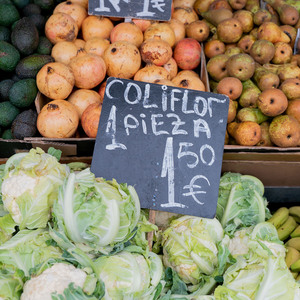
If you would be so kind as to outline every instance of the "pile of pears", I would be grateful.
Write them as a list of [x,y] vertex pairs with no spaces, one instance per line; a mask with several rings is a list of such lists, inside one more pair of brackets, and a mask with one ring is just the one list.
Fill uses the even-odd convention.
[[259,0],[195,0],[193,7],[202,22],[206,22],[209,32],[208,36],[204,43],[204,52],[206,57],[211,91],[227,95],[230,99],[225,144],[246,146],[279,147],[295,147],[300,146],[300,46],[300,37],[298,43],[297,31],[300,26],[300,1],[294,0],[265,0],[262,8]]

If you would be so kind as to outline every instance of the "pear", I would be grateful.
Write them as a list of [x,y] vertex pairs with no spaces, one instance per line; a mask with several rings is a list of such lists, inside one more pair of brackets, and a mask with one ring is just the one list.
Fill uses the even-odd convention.
[[262,39],[254,42],[250,50],[250,54],[253,58],[254,60],[260,64],[263,64],[268,63],[273,59],[275,52],[275,48],[274,44],[267,40]]
[[239,41],[237,45],[240,48],[246,53],[249,54],[252,46],[256,40],[254,36],[249,34],[248,35],[244,35]]
[[200,15],[202,15],[200,14],[209,10],[209,6],[215,1],[213,0],[196,0],[195,4],[194,2],[194,7],[193,7],[196,12]]
[[278,74],[279,70],[281,66],[279,65],[268,63],[264,64],[263,63],[263,67],[269,71],[275,74]]
[[299,145],[300,133],[300,124],[293,116],[287,115],[282,115],[275,117],[272,121],[269,130],[271,140],[274,144],[280,147],[295,147]]
[[291,40],[290,43],[291,47],[294,47],[295,42],[297,35],[297,29],[290,25],[281,25],[280,27],[284,32],[285,33],[289,36]]
[[272,20],[272,16],[270,12],[268,10],[264,9],[260,9],[254,14],[253,19],[253,21],[256,26],[259,26],[265,22],[270,22]]
[[272,59],[272,63],[277,64],[283,64],[290,63],[292,58],[293,52],[293,50],[291,46],[287,43],[282,42],[278,42],[274,44],[275,48],[275,52],[273,57]]
[[216,26],[221,22],[227,19],[228,19],[232,18],[233,14],[230,10],[223,8],[222,8],[215,10],[211,10],[201,13],[201,16],[207,21],[215,26]]
[[262,66],[258,67],[256,67],[255,72],[253,77],[258,87],[261,91],[272,88],[276,88],[279,86],[280,82],[279,76],[276,74],[268,70]]
[[281,30],[279,26],[272,22],[264,22],[263,24],[259,26],[258,31],[258,39],[264,39],[269,41],[273,43],[280,42],[290,43],[290,39],[288,35]]
[[211,92],[216,93],[217,93],[217,90],[218,82],[211,79],[209,80],[209,84]]
[[232,77],[235,77],[243,81],[250,79],[253,75],[255,70],[255,62],[251,56],[247,54],[238,54],[231,56],[228,60],[226,64],[227,72],[228,70],[228,75]]
[[232,47],[228,48],[225,52],[225,56],[226,54],[229,58],[230,57],[234,55],[243,53],[243,50],[239,47]]
[[232,18],[233,14],[231,13],[233,12],[228,9],[224,8],[220,8],[215,10],[210,10],[203,13],[201,15],[206,21],[214,25],[214,26],[218,26],[218,24],[225,20]]
[[217,40],[211,40],[206,42],[204,46],[204,52],[206,56],[206,57],[211,58],[219,54],[224,54],[225,52],[225,44],[222,42],[216,39]]
[[269,117],[263,114],[260,109],[256,108],[255,108],[246,107],[239,110],[236,117],[239,122],[250,121],[255,122],[259,124],[269,119]]
[[289,101],[287,111],[286,109],[286,114],[294,117],[299,123],[300,125],[300,97],[299,99],[291,100]]
[[243,87],[242,82],[238,79],[234,77],[224,77],[218,84],[217,89],[217,93],[227,95],[230,99],[235,100],[240,97],[241,93],[242,93]]
[[239,41],[242,36],[243,32],[242,24],[238,20],[234,18],[229,18],[231,19],[226,19],[221,22],[217,25],[217,33],[219,38],[222,42],[230,44],[231,43],[235,43]]
[[253,146],[257,144],[260,141],[261,137],[261,129],[259,125],[255,122],[250,121],[240,122],[242,123],[233,122],[228,124],[227,127],[228,132],[235,140],[239,145],[248,146]]
[[278,75],[281,81],[282,82],[286,80],[287,79],[292,78],[296,78],[300,79],[300,69],[299,67],[292,64],[283,64],[285,65],[281,65],[278,71]]
[[245,7],[245,9],[253,13],[253,14],[257,12],[260,8],[260,0],[247,0]]
[[239,101],[240,106],[245,107],[251,107],[256,108],[257,106],[257,101],[259,96],[261,92],[259,88],[254,84],[252,80],[251,81],[250,79],[243,82],[243,90],[241,95],[238,101]]
[[236,116],[237,112],[237,102],[231,99],[229,101],[229,107],[228,112],[227,123],[229,123],[233,122]]
[[267,4],[268,3],[275,9],[279,16],[281,23],[287,25],[294,25],[298,22],[299,18],[299,14],[298,10],[294,7],[284,2],[286,1],[270,0],[266,0]]
[[229,135],[226,129],[225,134],[225,136],[224,145],[228,145],[229,143]]
[[220,54],[213,57],[208,61],[207,66],[207,70],[211,78],[216,81],[220,81],[223,78],[228,76],[227,67],[226,69],[226,64],[229,58],[228,56],[224,54]]
[[254,26],[253,19],[253,15],[250,11],[244,10],[239,10],[235,12],[234,11],[233,18],[239,20],[242,25],[242,28],[244,33],[248,33],[252,30]]
[[267,116],[273,117],[277,116],[281,114],[287,109],[288,105],[288,100],[284,93],[279,89],[272,88],[270,89],[265,90],[259,95],[258,100],[258,107],[262,112],[264,114]]
[[280,87],[280,88],[286,96],[287,96],[288,100],[293,100],[299,98],[300,98],[300,79],[296,78],[292,78],[288,79],[285,79],[287,80],[283,81]]
[[232,7],[230,5],[227,0],[216,0],[209,6],[209,10],[216,10],[221,8],[230,9],[228,10],[232,11]]
[[228,0],[228,2],[233,9],[236,10],[240,10],[244,8],[247,2],[247,0]]
[[297,65],[299,66],[298,63],[299,58],[300,60],[300,54],[294,54],[292,57],[290,64]]
[[260,124],[261,132],[261,138],[257,145],[257,146],[266,147],[270,147],[274,146],[274,145],[271,140],[269,132],[269,129],[270,123],[266,121]]

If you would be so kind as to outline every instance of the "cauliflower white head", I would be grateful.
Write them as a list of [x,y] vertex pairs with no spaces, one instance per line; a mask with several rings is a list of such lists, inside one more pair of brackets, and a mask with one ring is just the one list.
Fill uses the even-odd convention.
[[45,228],[50,217],[50,212],[54,201],[57,197],[59,188],[63,183],[69,173],[69,169],[65,164],[60,164],[57,158],[39,148],[35,149],[31,149],[28,153],[19,153],[10,157],[5,165],[2,185],[1,189],[2,195],[2,200],[5,208],[11,215],[16,224],[22,229],[26,228],[30,229],[41,228]]
[[51,294],[56,292],[58,294],[63,294],[63,291],[68,287],[70,283],[74,283],[74,287],[80,287],[82,288],[85,282],[87,275],[83,270],[75,268],[73,265],[62,263],[56,263],[51,267],[42,272],[39,276],[33,277],[25,283],[22,294],[20,300],[52,300]]

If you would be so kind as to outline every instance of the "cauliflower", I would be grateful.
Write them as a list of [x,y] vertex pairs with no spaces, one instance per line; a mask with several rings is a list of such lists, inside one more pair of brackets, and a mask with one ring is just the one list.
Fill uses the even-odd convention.
[[85,282],[87,275],[83,270],[75,268],[73,265],[62,263],[55,263],[51,268],[47,269],[37,276],[32,278],[24,284],[23,292],[20,299],[23,300],[52,300],[51,294],[57,292],[57,294],[62,294],[64,290],[68,287],[70,283],[74,283],[75,287],[80,287],[82,288]]
[[13,219],[20,229],[26,229],[46,228],[50,216],[50,212],[52,208],[53,202],[57,197],[59,188],[63,183],[65,179],[69,174],[69,169],[65,164],[60,164],[56,157],[44,152],[41,148],[32,149],[27,153],[19,153],[10,157],[5,165],[2,181],[2,199],[5,209],[9,212]]
[[[27,191],[32,195],[35,187],[37,183],[37,179],[31,177],[21,172],[18,174],[10,177],[3,181],[2,188],[2,192],[5,196],[3,200],[4,206],[11,214],[13,219],[16,223],[20,223],[22,216],[18,205],[15,198],[17,198]],[[12,174],[12,172],[9,173]]]

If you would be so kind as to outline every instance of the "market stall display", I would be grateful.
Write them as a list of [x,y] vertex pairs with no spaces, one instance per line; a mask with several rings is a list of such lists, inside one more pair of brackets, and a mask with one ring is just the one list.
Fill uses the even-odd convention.
[[[300,90],[300,1],[294,0],[172,0],[171,20],[126,18],[112,15],[90,15],[98,4],[105,10],[106,0],[89,6],[89,0],[0,0],[0,158],[0,190],[0,300],[66,299],[219,300],[300,300],[300,206],[299,202]],[[213,166],[218,178],[212,185],[217,199],[216,213],[212,219],[191,215],[145,209],[146,195],[137,193],[138,187],[135,182],[103,178],[101,167],[93,172],[90,164],[98,129],[102,109],[109,77],[139,81],[138,87],[147,84],[161,88],[162,97],[165,88],[172,90],[182,88],[188,93],[211,91],[229,103],[224,148],[232,152],[225,152],[222,173]],[[191,158],[197,162],[203,157],[203,152],[192,149],[190,143],[184,143],[174,152],[169,138],[165,145],[165,154],[159,175],[167,182],[165,187],[169,195],[174,181],[174,159],[185,159],[188,167],[192,165]],[[65,156],[73,156],[71,163],[63,162],[60,151],[50,147],[48,142],[57,144]],[[148,8],[162,9],[160,1],[146,1]],[[107,160],[113,174],[118,174],[118,168]],[[182,106],[185,117],[190,116],[186,107]],[[288,172],[287,176],[279,178],[279,172]],[[108,122],[111,133],[117,130]],[[260,164],[259,172],[252,170]],[[144,132],[147,125],[141,120]],[[269,178],[261,180],[262,173]],[[1,146],[10,142],[12,147]],[[199,107],[193,109],[200,115]],[[78,157],[79,152],[88,157]]]
[[[1,272],[0,281],[7,282],[0,287],[0,296],[5,299],[87,299],[170,299],[273,299],[295,300],[300,298],[299,267],[300,255],[299,240],[299,206],[283,207],[271,214],[267,200],[264,196],[264,185],[257,177],[235,173],[225,173],[221,178],[216,219],[209,219],[184,215],[172,215],[162,228],[147,221],[149,210],[141,209],[139,198],[133,186],[96,177],[85,163],[77,162],[65,164],[59,162],[61,152],[52,148],[47,153],[37,148],[24,153],[12,155],[0,168],[1,210],[0,223],[1,227],[0,260]],[[39,189],[45,177],[55,178],[52,172],[61,173],[62,178],[52,182],[48,180],[47,196],[34,198],[34,190]],[[23,182],[15,196],[8,187],[13,183]],[[153,232],[153,239],[146,239],[148,232]]]
[[[230,99],[230,107],[228,113],[228,127],[225,144],[231,145],[291,148],[298,146],[299,134],[299,73],[298,44],[299,10],[297,1],[271,0],[262,2],[263,6],[257,1],[204,1],[173,1],[170,21],[162,21],[142,19],[134,19],[130,22],[118,17],[87,15],[87,1],[77,2],[67,1],[51,6],[53,13],[44,23],[41,42],[51,41],[48,53],[34,54],[31,50],[30,57],[25,57],[13,68],[19,78],[36,78],[39,91],[48,98],[39,98],[37,110],[51,100],[66,100],[72,103],[73,94],[85,89],[99,93],[102,102],[106,79],[110,76],[206,91],[210,90],[214,92],[228,95]],[[35,111],[32,103],[37,91],[33,81],[34,88],[22,92],[22,97],[17,96],[14,90],[19,91],[19,87],[15,86],[9,97],[2,96],[2,111],[8,112],[9,120],[4,120],[2,126],[7,134],[12,122],[21,110],[29,106]],[[67,136],[57,129],[48,134],[42,129],[36,131],[30,130],[20,134],[16,133],[10,137],[19,138],[42,135],[47,138],[95,138],[94,134],[84,130],[80,120],[72,123],[73,129]],[[27,45],[12,43],[17,56],[24,55]],[[209,79],[199,75],[200,61],[208,72]],[[2,80],[4,94],[10,90],[12,81]],[[66,79],[61,78],[62,67],[70,75]],[[52,72],[46,72],[47,66],[35,77],[44,64],[50,67]],[[87,95],[85,109],[93,100]],[[20,22],[19,27],[25,30],[29,23],[24,26]],[[25,81],[22,86],[29,86]]]

